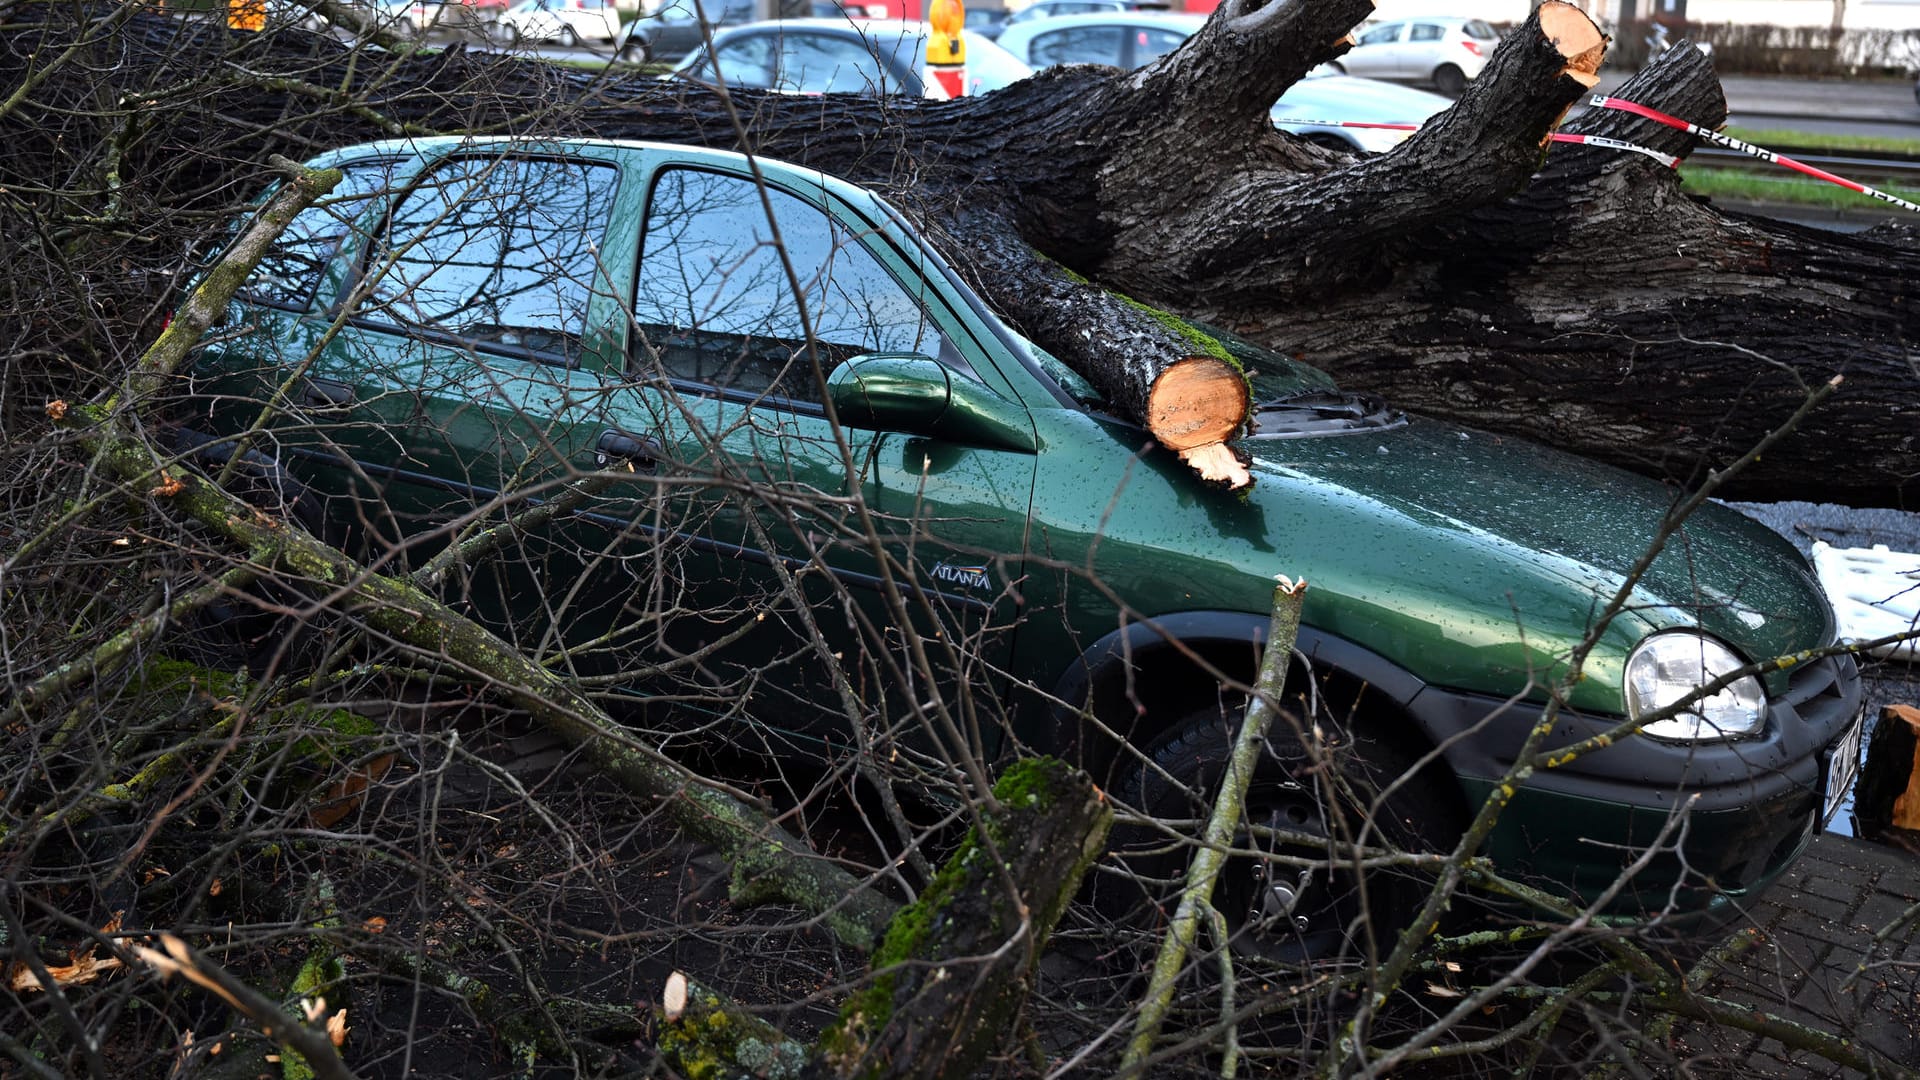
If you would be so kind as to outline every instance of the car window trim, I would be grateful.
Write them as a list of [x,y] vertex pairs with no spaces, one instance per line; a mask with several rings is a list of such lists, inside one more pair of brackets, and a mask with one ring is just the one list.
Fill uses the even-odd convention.
[[[608,198],[610,207],[617,207],[626,174],[617,161],[593,155],[540,151],[513,153],[511,144],[501,144],[492,153],[484,147],[458,148],[435,157],[417,155],[422,165],[402,188],[388,196],[389,201],[371,235],[374,239],[385,238],[397,207],[442,169],[461,160],[514,161],[545,161],[610,169],[615,177]],[[346,325],[392,332],[431,344],[453,345],[478,355],[496,355],[571,371],[579,369],[588,349],[587,342],[595,335],[590,328],[580,335],[581,347],[573,356],[558,356],[524,347],[477,340],[424,324],[414,325],[396,323],[356,312],[345,320]],[[356,256],[350,279],[321,313],[338,317],[346,299],[364,283],[375,244],[368,242]],[[596,280],[606,277],[608,288],[618,289],[620,283],[612,279],[605,257],[605,240],[613,225],[611,215],[595,245],[601,254],[596,260]],[[594,292],[589,289],[589,306]]]
[[[327,277],[327,270],[338,262],[353,232],[350,224],[348,230],[336,239],[326,257],[320,261],[320,268],[302,301],[298,303],[263,298],[250,291],[244,280],[234,295],[248,304],[313,318],[337,308],[337,302],[315,311],[315,302]],[[404,154],[378,154],[367,157],[338,162],[328,166],[345,172],[359,167],[402,164],[408,159]],[[285,182],[277,180],[264,191],[252,211],[257,212]],[[365,195],[366,201],[370,203],[382,198],[392,199],[394,189],[390,188]],[[240,237],[237,233],[222,250],[221,258]],[[376,229],[385,222],[390,205],[381,214]],[[326,200],[315,200],[316,205],[324,205]]]

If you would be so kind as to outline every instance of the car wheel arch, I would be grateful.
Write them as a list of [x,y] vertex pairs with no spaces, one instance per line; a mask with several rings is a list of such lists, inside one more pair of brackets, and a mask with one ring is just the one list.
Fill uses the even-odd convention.
[[[1219,683],[1193,659],[1197,657],[1239,682],[1251,683],[1256,673],[1257,649],[1264,646],[1271,617],[1265,613],[1205,610],[1175,613],[1129,624],[1105,635],[1082,652],[1055,681],[1047,728],[1034,740],[1041,749],[1073,759],[1101,779],[1110,769],[1120,749],[1098,727],[1098,723],[1142,746],[1189,711],[1195,694],[1216,694]],[[1324,698],[1337,704],[1336,715],[1361,714],[1373,737],[1390,739],[1418,759],[1434,748],[1427,727],[1417,719],[1410,705],[1427,684],[1392,661],[1360,645],[1309,626],[1301,626],[1295,649],[1309,660]]]

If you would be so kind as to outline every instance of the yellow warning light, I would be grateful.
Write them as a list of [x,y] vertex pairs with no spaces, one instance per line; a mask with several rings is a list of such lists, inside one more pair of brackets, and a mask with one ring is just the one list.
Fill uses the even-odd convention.
[[965,18],[965,10],[962,0],[932,0],[928,18],[932,32],[929,36],[927,51],[928,63],[938,65],[959,65],[965,63],[965,42],[962,34]]

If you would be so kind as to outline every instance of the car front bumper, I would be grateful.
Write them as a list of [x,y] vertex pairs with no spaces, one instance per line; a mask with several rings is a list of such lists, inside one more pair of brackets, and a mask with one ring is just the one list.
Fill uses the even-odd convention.
[[[1862,688],[1854,659],[1843,655],[1809,663],[1795,672],[1787,692],[1771,701],[1766,732],[1755,739],[1676,745],[1636,735],[1554,768],[1537,769],[1515,792],[1483,849],[1500,872],[1587,906],[1599,900],[1632,867],[1631,876],[1602,907],[1604,913],[1681,929],[1723,922],[1780,875],[1824,825],[1833,754],[1861,719]],[[1415,697],[1412,710],[1444,753],[1474,809],[1496,790],[1541,708],[1427,688]],[[1618,718],[1569,715],[1560,718],[1545,748],[1571,743],[1619,723]]]

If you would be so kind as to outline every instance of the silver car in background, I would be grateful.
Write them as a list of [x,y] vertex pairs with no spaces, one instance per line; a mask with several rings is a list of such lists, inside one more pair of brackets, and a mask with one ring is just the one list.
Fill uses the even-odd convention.
[[[852,21],[844,19],[788,19],[724,28],[714,34],[711,52],[703,46],[687,56],[675,69],[675,75],[709,83],[716,81],[716,66],[728,85],[804,94],[835,92],[895,94],[942,99],[949,97],[926,69],[926,40],[930,30],[926,23],[895,20]],[[965,97],[993,91],[1031,74],[1033,69],[988,39],[972,31],[963,31],[966,44]]]
[[[1323,145],[1369,153],[1384,152],[1405,139],[1410,131],[1346,126],[1350,124],[1420,124],[1452,103],[1435,94],[1368,79],[1326,73],[1328,66],[1286,90],[1271,112],[1277,127]],[[1149,11],[1067,15],[1009,25],[998,40],[1006,50],[1036,69],[1067,63],[1101,63],[1129,69],[1140,67],[1174,50],[1203,25],[1207,16]]]

